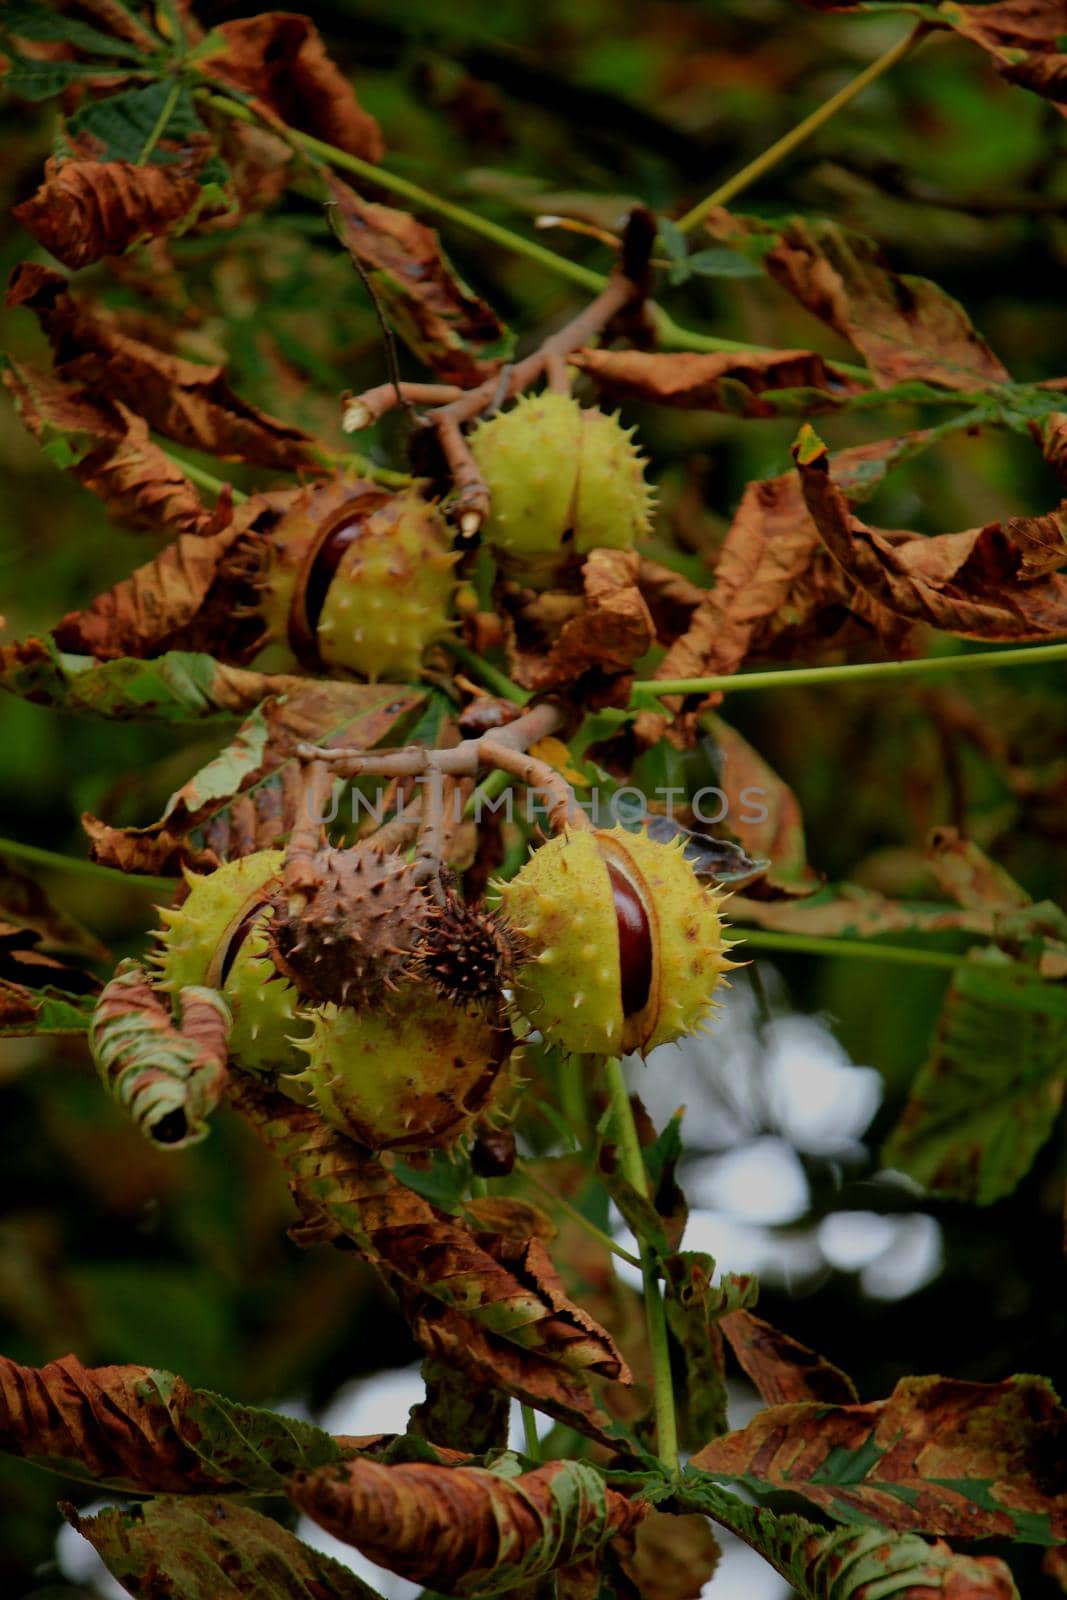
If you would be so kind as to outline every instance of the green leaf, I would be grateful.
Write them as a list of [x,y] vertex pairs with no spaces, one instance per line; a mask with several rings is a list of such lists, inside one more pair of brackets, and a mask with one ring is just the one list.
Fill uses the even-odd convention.
[[377,1593],[341,1563],[311,1548],[274,1520],[234,1501],[163,1496],[138,1506],[109,1508],[90,1518],[81,1517],[72,1505],[62,1506],[69,1523],[92,1544],[113,1576],[136,1597],[180,1596],[185,1600],[306,1600],[312,1595],[324,1600],[379,1600]]
[[[87,1030],[96,1002],[95,995],[77,995],[64,992],[50,986],[39,990],[32,990],[22,985],[1,982],[0,987],[0,1036],[57,1035],[83,1034]],[[13,989],[18,991],[18,1006],[11,1005]]]
[[428,1165],[416,1167],[399,1158],[393,1161],[392,1172],[399,1182],[439,1208],[450,1213],[457,1212],[470,1184],[471,1170],[470,1161],[464,1149],[458,1145],[452,1150],[433,1150]]
[[[67,128],[71,135],[86,133],[101,141],[104,147],[101,159],[136,163],[163,114],[175,80],[167,75],[139,88],[129,89],[82,106],[68,121]],[[183,84],[159,137],[180,142],[203,136],[206,131],[200,119],[190,89]],[[220,161],[200,170],[201,181],[218,181],[227,175]],[[174,152],[161,149],[157,146],[150,155],[150,162],[165,164],[179,159]]]
[[704,1252],[681,1251],[667,1257],[664,1263],[666,1283],[665,1307],[669,1326],[684,1355],[686,1372],[686,1438],[692,1447],[725,1433],[727,1426],[723,1342],[716,1322],[730,1312],[756,1304],[760,1287],[754,1275],[724,1274],[719,1283],[713,1283],[715,1261]]
[[59,95],[74,83],[90,79],[99,79],[108,70],[99,64],[89,64],[64,61],[43,61],[22,57],[12,53],[7,56],[8,64],[0,83],[10,93],[31,101],[40,101]]
[[142,61],[146,59],[142,51],[128,41],[105,33],[73,17],[61,13],[37,0],[24,0],[7,6],[2,21],[3,33],[28,40],[46,42],[65,42],[87,53],[111,56],[126,60]]
[[1067,1064],[1067,988],[1042,981],[1030,968],[1010,963],[996,952],[986,952],[956,969],[944,1003],[931,1054],[917,1078],[900,1119],[886,1142],[882,1158],[937,1194],[986,1205],[1012,1192],[1051,1133],[1063,1101]]
[[762,276],[760,266],[743,254],[724,248],[698,251],[688,258],[688,266],[690,275],[717,278],[749,278]]

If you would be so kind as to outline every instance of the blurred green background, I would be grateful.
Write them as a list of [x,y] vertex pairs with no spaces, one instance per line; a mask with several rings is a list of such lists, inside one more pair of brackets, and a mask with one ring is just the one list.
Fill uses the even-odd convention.
[[[615,225],[633,197],[675,215],[799,120],[908,29],[906,16],[823,16],[781,0],[667,4],[654,0],[484,0],[338,3],[308,9],[382,125],[393,170],[523,232],[541,212]],[[36,1364],[73,1349],[87,1363],[142,1361],[246,1400],[326,1402],[344,1380],[416,1358],[405,1329],[351,1255],[299,1251],[283,1234],[291,1214],[282,1179],[231,1117],[221,1117],[206,1145],[170,1160],[147,1148],[100,1092],[82,1043],[24,1039],[0,1045],[0,1350]],[[852,1061],[878,1070],[885,1093],[864,1142],[829,1154],[800,1149],[807,1190],[798,1215],[758,1225],[773,1242],[818,1240],[820,1220],[835,1212],[922,1213],[940,1230],[926,1279],[895,1298],[869,1294],[861,1274],[808,1251],[804,1271],[769,1270],[761,1310],[853,1373],[864,1398],[880,1396],[906,1371],[995,1379],[1017,1370],[1057,1374],[1065,1336],[1060,1251],[1064,1150],[1054,1139],[1015,1196],[985,1211],[927,1201],[876,1177],[878,1144],[926,1052],[945,975],[850,961],[784,957],[738,978],[779,1016],[820,1016]],[[1018,379],[1067,373],[1067,324],[1061,312],[1067,249],[1067,124],[1047,102],[1005,84],[980,52],[948,34],[929,41],[743,198],[741,210],[822,214],[878,237],[898,269],[930,275],[957,296]],[[813,867],[895,893],[928,892],[919,853],[930,827],[951,822],[977,840],[1037,898],[1063,901],[1067,880],[1067,702],[1058,668],[935,685],[740,696],[725,712],[800,797]],[[256,403],[337,440],[337,393],[383,379],[379,331],[361,286],[312,197],[290,192],[274,214],[173,246],[184,292],[129,262],[80,275],[106,301],[178,327],[185,354],[228,361],[232,386]],[[0,701],[0,834],[75,856],[85,853],[78,817],[86,808],[114,823],[148,823],[227,732],[81,722],[7,698]],[[156,552],[156,541],[110,527],[94,499],[45,462],[4,399],[0,447],[0,604],[8,641],[42,629]],[[746,482],[785,470],[795,422],[634,410],[665,492],[656,548],[682,550],[691,572],[716,548]],[[936,533],[1050,507],[1060,496],[1050,471],[1024,437],[956,437],[893,476],[867,509],[873,523]],[[678,321],[709,333],[848,356],[828,332],[760,278],[696,279],[663,297]],[[0,1593],[18,1595],[50,1582],[58,1481],[6,1460],[0,1463]],[[448,227],[449,254],[523,337],[575,309],[575,291],[533,264]],[[144,889],[73,873],[42,873],[50,892],[121,955],[140,950],[154,918]],[[54,109],[7,102],[0,110],[3,211],[32,192],[51,142]],[[758,1097],[741,1121],[700,1121],[694,1142],[709,1152],[791,1132]],[[930,419],[904,407],[819,423],[832,447],[912,429]],[[41,341],[26,313],[3,312],[0,347],[42,359]],[[540,236],[553,247],[604,270],[609,253],[593,239],[559,227]],[[40,252],[11,225],[0,238],[3,271]],[[720,1040],[696,1063],[714,1097],[730,1049]],[[1014,1562],[1024,1594],[1052,1593],[1026,1553]],[[741,1012],[753,1082],[764,1068],[759,1031]],[[260,9],[212,4],[210,22]],[[397,442],[387,426],[372,444],[386,461]]]

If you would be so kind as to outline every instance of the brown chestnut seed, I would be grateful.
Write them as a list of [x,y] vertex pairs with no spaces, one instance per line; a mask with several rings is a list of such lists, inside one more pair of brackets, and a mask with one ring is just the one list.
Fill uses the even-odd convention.
[[262,915],[265,905],[263,900],[257,899],[244,913],[234,927],[226,941],[219,965],[217,981],[217,988],[224,988],[235,961],[246,939],[251,932],[258,918]]
[[341,522],[329,532],[315,553],[305,580],[303,602],[307,629],[311,635],[315,635],[330,586],[336,574],[345,551],[362,534],[363,518],[355,516]]
[[636,888],[615,865],[608,862],[608,872],[613,894],[618,931],[622,1005],[624,1017],[629,1017],[643,1011],[649,1000],[653,974],[652,932],[643,902]]
[[484,1177],[495,1177],[506,1176],[513,1170],[516,1157],[516,1142],[514,1133],[511,1128],[481,1130],[472,1146],[470,1156],[472,1169],[478,1175]]

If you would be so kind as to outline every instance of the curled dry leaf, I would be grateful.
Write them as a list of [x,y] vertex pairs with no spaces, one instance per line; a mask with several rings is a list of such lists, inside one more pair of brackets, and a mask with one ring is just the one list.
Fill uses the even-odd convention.
[[746,1309],[736,1309],[724,1316],[719,1325],[741,1367],[768,1405],[807,1401],[850,1404],[858,1399],[852,1380],[832,1363]]
[[831,477],[828,451],[807,425],[793,448],[808,509],[830,554],[847,577],[874,603],[910,621],[922,622],[967,637],[993,641],[1038,641],[1067,634],[1067,577],[1050,571],[1029,579],[1023,569],[1023,557],[1005,525],[996,523],[954,534],[893,538],[854,517],[844,491]]
[[397,1181],[380,1162],[324,1124],[317,1114],[244,1082],[235,1091],[236,1104],[285,1166],[293,1194],[314,1240],[346,1236],[388,1276],[463,1310],[466,1317],[522,1348],[549,1357],[573,1373],[626,1381],[630,1374],[608,1334],[567,1298],[540,1239],[520,1241],[473,1232]]
[[58,160],[47,159],[43,183],[31,198],[12,209],[12,213],[46,250],[68,267],[76,270],[107,256],[120,254],[142,239],[163,235],[195,209],[203,194],[199,183],[186,164],[138,165],[126,161]]
[[27,427],[44,447],[86,487],[101,498],[112,515],[129,526],[146,531],[196,535],[211,531],[226,513],[229,502],[214,513],[203,506],[198,491],[177,465],[150,439],[146,423],[120,403],[94,397],[86,388],[41,372],[31,366],[6,360],[0,375]]
[[212,33],[223,42],[223,52],[203,56],[200,70],[255,97],[269,118],[314,135],[368,161],[377,162],[384,153],[384,142],[376,119],[361,107],[347,78],[333,62],[314,23],[306,16],[281,12],[271,12],[221,23]]
[[791,1490],[842,1520],[875,1520],[884,1528],[968,1539],[996,1536],[1047,1545],[1062,1541],[1067,1530],[1067,1498],[1057,1466],[1061,1461],[1066,1418],[1054,1392],[1043,1378],[1017,1377],[992,1385],[932,1377],[902,1380],[888,1400],[862,1405],[830,1405],[824,1402],[776,1405],[758,1414],[746,1428],[713,1441],[693,1457],[693,1465],[717,1478]]
[[197,1395],[182,1379],[141,1366],[84,1367],[72,1354],[41,1368],[26,1367],[0,1356],[0,1449],[63,1475],[88,1480],[98,1486],[136,1492],[217,1490],[233,1483],[229,1473],[215,1470],[197,1453],[184,1434],[183,1415]]
[[1067,31],[1067,14],[1059,0],[996,0],[991,4],[959,4],[954,1],[937,7],[937,19],[978,45],[992,57],[999,72],[1011,82],[1022,85],[1052,102],[1061,115],[1067,114],[1067,50],[1063,47]]
[[754,1275],[725,1274],[714,1284],[714,1260],[703,1252],[679,1251],[666,1258],[664,1265],[667,1286],[665,1303],[668,1323],[684,1356],[686,1382],[685,1435],[691,1447],[727,1431],[727,1402],[723,1345],[719,1324],[728,1312],[755,1303],[759,1287]]
[[103,397],[128,408],[150,428],[186,446],[227,458],[284,470],[319,469],[315,444],[304,431],[275,418],[242,400],[229,388],[222,365],[192,362],[121,332],[112,318],[71,295],[67,279],[50,269],[24,262],[13,271],[7,304],[33,310],[53,349],[57,377],[84,385],[95,399]]
[[[523,687],[539,691],[571,684],[594,673],[599,681],[623,678],[655,642],[656,632],[652,617],[638,585],[640,559],[635,551],[599,549],[592,551],[582,567],[583,596],[548,591],[524,605],[516,605],[509,619],[509,660],[514,677]],[[618,694],[626,698],[629,688],[619,683]]]
[[[901,626],[891,613],[848,584],[821,547],[818,530],[807,507],[796,474],[790,473],[748,484],[718,557],[714,585],[693,608],[688,626],[673,643],[656,670],[655,677],[669,679],[731,674],[751,655],[766,654],[782,634],[792,634],[824,613],[849,604],[868,636],[899,636]],[[872,493],[892,464],[924,449],[931,435],[919,434],[874,442],[835,453],[831,463],[835,481],[857,492]],[[646,711],[637,718],[637,731],[643,743],[653,743],[662,735],[668,719],[660,712]],[[676,709],[682,702],[674,697],[665,703]]]
[[493,310],[462,282],[445,255],[436,232],[403,211],[385,205],[363,201],[350,186],[328,172],[324,177],[336,208],[335,227],[347,251],[370,274],[377,295],[392,323],[416,356],[446,382],[470,387],[483,380],[500,366],[500,345],[507,332]]
[[755,242],[767,271],[810,312],[850,342],[866,358],[875,384],[882,389],[907,380],[921,380],[953,389],[974,390],[1009,381],[1010,374],[974,328],[961,305],[929,279],[894,272],[877,242],[830,222],[793,218],[783,226],[756,218],[736,216],[720,209],[708,220],[709,231],[719,240],[743,248],[747,241]]
[[177,996],[177,1020],[172,1016],[170,1000],[155,989],[143,968],[133,960],[122,961],[100,996],[89,1031],[89,1046],[105,1087],[147,1139],[170,1148],[181,1148],[201,1141],[208,1132],[207,1118],[221,1099],[228,1081],[228,1036],[232,1018],[225,1000],[214,990],[198,987],[183,988]]
[[184,534],[157,556],[100,596],[83,611],[68,613],[54,629],[54,637],[61,651],[93,655],[97,660],[155,656],[188,639],[188,632],[217,580],[221,561],[243,535],[245,519],[240,516],[221,532],[212,535]]
[[617,401],[644,401],[681,408],[720,411],[751,418],[831,410],[864,387],[817,353],[801,350],[773,350],[748,353],[722,352],[708,354],[582,349],[567,359],[587,374],[601,391]]
[[585,1557],[638,1522],[646,1507],[606,1487],[598,1472],[586,1463],[560,1460],[517,1475],[506,1457],[496,1470],[417,1463],[390,1466],[359,1460],[296,1477],[287,1491],[299,1508],[333,1535],[357,1547],[373,1561],[436,1590],[459,1596],[493,1593],[534,1582]]

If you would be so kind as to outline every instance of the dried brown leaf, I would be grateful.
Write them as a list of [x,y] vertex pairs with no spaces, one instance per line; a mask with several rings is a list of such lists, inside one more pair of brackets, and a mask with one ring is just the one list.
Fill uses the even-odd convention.
[[245,1083],[235,1092],[239,1107],[286,1168],[293,1194],[314,1240],[345,1235],[391,1279],[400,1279],[418,1293],[434,1295],[489,1331],[528,1351],[551,1358],[572,1373],[627,1381],[630,1374],[608,1334],[567,1298],[541,1241],[476,1234],[397,1181],[379,1161],[325,1125],[316,1114]]
[[[790,634],[825,610],[833,611],[852,603],[863,626],[880,637],[900,630],[891,614],[846,583],[822,550],[818,530],[804,502],[803,489],[792,472],[749,483],[719,554],[714,584],[693,609],[687,629],[674,642],[655,671],[661,680],[731,674],[751,655],[766,653],[782,633]],[[917,434],[908,438],[877,441],[835,453],[832,464],[835,482],[872,490],[893,462],[922,447],[928,435]],[[653,743],[662,735],[668,719],[660,712],[643,712],[636,723],[642,742]],[[664,703],[677,710],[682,702],[673,697]]]
[[516,1588],[578,1561],[636,1524],[647,1508],[606,1487],[593,1467],[578,1461],[555,1461],[514,1477],[475,1467],[446,1467],[423,1462],[388,1466],[360,1459],[298,1475],[289,1485],[290,1498],[327,1531],[358,1548],[378,1564],[439,1591],[464,1596]]
[[297,14],[270,12],[221,23],[215,31],[225,43],[224,53],[204,57],[201,70],[256,97],[262,109],[282,123],[314,135],[368,161],[378,162],[385,150],[377,120],[362,108],[348,80],[329,56],[316,26],[308,17]]
[[746,1309],[738,1309],[721,1318],[719,1326],[744,1371],[768,1405],[806,1401],[823,1401],[833,1404],[851,1404],[857,1400],[855,1388],[850,1378],[830,1362]]
[[84,385],[95,400],[102,396],[127,408],[153,430],[184,445],[230,459],[285,470],[320,469],[313,440],[304,431],[275,418],[242,400],[228,387],[223,366],[189,361],[121,332],[113,317],[74,298],[63,275],[36,264],[22,263],[13,271],[7,304],[33,310],[52,346],[57,377]]
[[377,294],[404,341],[444,382],[470,386],[482,381],[500,366],[499,345],[506,331],[493,310],[462,283],[443,251],[437,233],[402,210],[363,201],[348,184],[328,172],[325,177],[336,208],[335,227],[344,246],[371,276]]
[[240,522],[234,522],[219,534],[184,534],[151,561],[93,601],[86,610],[67,614],[54,629],[54,637],[61,650],[92,655],[100,660],[157,655],[188,639],[182,638],[201,609],[218,576],[220,562],[244,534]]
[[119,403],[93,397],[87,389],[8,359],[0,375],[27,426],[42,445],[65,445],[63,461],[84,486],[100,497],[116,519],[140,530],[190,535],[206,533],[218,524],[219,514],[204,508],[197,490],[177,465],[150,439],[146,422]]
[[966,1539],[999,1536],[1051,1543],[1063,1539],[1067,1524],[1067,1498],[1056,1463],[1061,1463],[1066,1419],[1046,1380],[1024,1376],[989,1385],[933,1377],[902,1380],[889,1399],[864,1405],[817,1402],[770,1406],[745,1428],[715,1440],[693,1457],[693,1465],[717,1477],[742,1479],[797,1492],[842,1520],[873,1519],[886,1528]]
[[722,352],[706,354],[581,349],[567,359],[589,375],[598,389],[617,401],[642,401],[682,408],[723,411],[750,418],[776,416],[779,410],[773,399],[762,398],[766,391],[803,388],[823,392],[825,405],[820,404],[819,395],[810,396],[806,409],[809,414],[832,408],[863,387],[817,353],[801,350],[772,350],[748,353]]
[[32,197],[11,211],[45,249],[69,268],[78,269],[107,256],[119,255],[141,239],[163,235],[197,206],[203,190],[187,163],[139,166],[125,161],[59,160],[53,157],[46,160],[44,181]]
[[110,1366],[88,1369],[73,1354],[40,1368],[26,1367],[0,1356],[0,1449],[57,1472],[112,1488],[140,1492],[212,1491],[230,1485],[227,1473],[213,1470],[193,1449],[197,1427],[187,1436],[182,1415],[195,1399],[195,1392],[181,1379],[141,1366]]
[[998,70],[1005,78],[1037,93],[1052,102],[1061,115],[1067,114],[1067,55],[1063,45],[1067,34],[1067,9],[1062,0],[997,0],[991,4],[959,4],[954,1],[938,8],[946,23],[991,55]]
[[[582,596],[552,590],[515,606],[509,620],[509,659],[513,675],[523,687],[540,691],[572,684],[595,673],[597,684],[626,676],[655,641],[656,632],[652,617],[638,584],[641,561],[635,551],[600,549],[592,551],[582,567]],[[618,694],[627,694],[625,683],[617,686]]]
[[871,601],[908,620],[923,622],[968,637],[992,641],[1042,640],[1067,634],[1067,578],[1051,572],[1029,579],[1023,570],[1023,557],[1004,524],[996,523],[958,533],[895,539],[864,524],[851,513],[844,491],[832,480],[827,450],[809,428],[804,428],[794,452],[807,505],[826,547],[843,572]]
[[877,242],[830,222],[793,218],[781,226],[720,211],[714,213],[707,226],[714,237],[738,244],[750,236],[771,237],[771,246],[763,258],[765,267],[805,308],[849,341],[866,358],[876,385],[886,387],[909,380],[922,380],[954,389],[970,390],[1008,381],[1010,375],[972,325],[962,306],[931,280],[894,272]]

